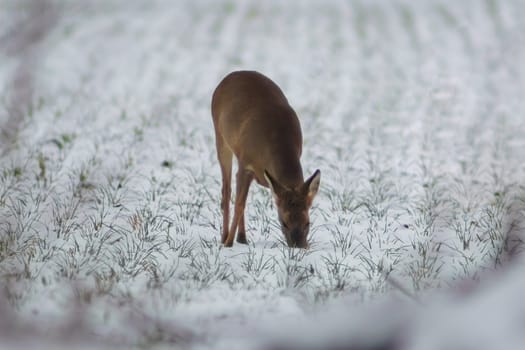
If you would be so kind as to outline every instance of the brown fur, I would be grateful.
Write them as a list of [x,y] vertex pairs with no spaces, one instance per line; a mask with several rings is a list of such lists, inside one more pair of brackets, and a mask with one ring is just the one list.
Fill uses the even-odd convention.
[[[298,118],[280,88],[270,79],[259,73],[251,71],[237,71],[226,76],[217,87],[212,97],[212,113],[216,136],[217,152],[222,174],[222,194],[223,226],[222,243],[231,247],[238,227],[237,242],[246,243],[244,216],[244,209],[249,187],[253,179],[263,186],[271,188],[277,205],[279,217],[288,245],[306,248],[309,225],[308,211],[319,186],[320,174],[319,169],[305,183],[303,176],[300,160],[302,149],[302,134]],[[231,193],[231,172],[233,155],[237,157],[238,165],[237,181],[234,216],[229,230],[229,201]]]

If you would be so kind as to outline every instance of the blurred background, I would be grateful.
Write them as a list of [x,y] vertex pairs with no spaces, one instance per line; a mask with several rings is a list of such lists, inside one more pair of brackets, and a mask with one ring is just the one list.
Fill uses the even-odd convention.
[[[0,348],[46,349],[75,348],[400,349],[525,349],[523,249],[525,205],[525,64],[525,2],[518,0],[420,0],[336,0],[276,1],[210,0],[150,1],[0,0]],[[235,69],[258,70],[277,82],[300,117],[304,138],[303,168],[306,174],[322,168],[321,192],[313,209],[312,250],[297,252],[279,245],[271,197],[264,189],[252,186],[247,211],[250,245],[223,251],[218,241],[221,218],[219,209],[220,181],[210,114],[211,93],[223,76]]]

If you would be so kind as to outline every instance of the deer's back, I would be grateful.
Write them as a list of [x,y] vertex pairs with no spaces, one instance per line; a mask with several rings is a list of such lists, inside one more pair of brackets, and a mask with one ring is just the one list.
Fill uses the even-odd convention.
[[213,95],[212,102],[212,112],[214,119],[226,119],[230,120],[234,118],[246,119],[246,113],[250,110],[263,111],[264,109],[279,106],[288,106],[288,102],[282,91],[275,83],[265,76],[257,72],[251,71],[238,71],[231,73],[224,78],[217,87]]
[[[239,159],[259,173],[270,166],[278,167],[293,164],[294,172],[299,172],[300,167],[299,160],[301,154],[302,140],[301,128],[297,117],[280,88],[270,79],[259,73],[251,71],[239,71],[231,73],[223,79],[214,92],[212,100],[212,113],[216,129]],[[302,172],[296,176],[302,178]],[[279,168],[274,172],[282,172]],[[272,165],[266,164],[271,160]]]

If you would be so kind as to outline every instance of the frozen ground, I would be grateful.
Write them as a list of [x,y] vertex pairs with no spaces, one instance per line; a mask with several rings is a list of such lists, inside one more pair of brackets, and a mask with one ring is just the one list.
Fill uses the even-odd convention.
[[[525,3],[521,1],[416,1],[201,1],[116,1],[0,0],[0,348],[123,348],[305,349],[521,349],[525,348],[523,249],[525,209]],[[308,174],[318,167],[322,170],[321,189],[311,214],[313,227],[310,250],[287,249],[282,243],[269,191],[252,185],[247,207],[248,245],[225,249],[220,246],[220,174],[216,158],[209,104],[214,87],[229,70],[256,69],[276,80],[301,118],[304,137],[303,168]]]

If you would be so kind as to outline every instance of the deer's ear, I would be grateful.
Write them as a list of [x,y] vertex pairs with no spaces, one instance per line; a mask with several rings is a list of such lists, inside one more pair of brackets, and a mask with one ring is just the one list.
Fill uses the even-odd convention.
[[304,184],[304,189],[306,193],[307,191],[307,197],[308,203],[310,206],[313,200],[313,199],[317,193],[320,185],[320,177],[321,175],[320,170],[317,169],[311,177],[306,180]]
[[272,192],[272,194],[277,203],[281,194],[283,193],[284,189],[282,185],[280,184],[265,170],[264,173],[265,180],[266,180]]

